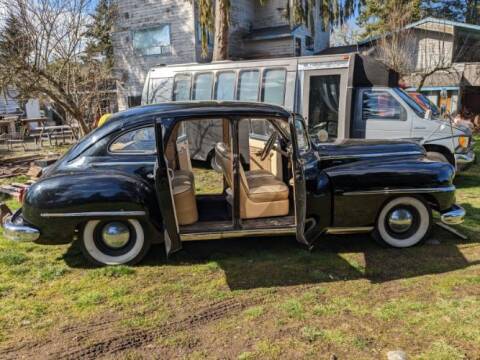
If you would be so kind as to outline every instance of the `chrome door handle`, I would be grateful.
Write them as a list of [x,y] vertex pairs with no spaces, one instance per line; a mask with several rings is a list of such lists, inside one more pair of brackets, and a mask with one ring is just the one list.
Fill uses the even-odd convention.
[[426,127],[423,127],[417,126],[415,127],[413,128],[418,130],[421,129],[426,129]]
[[147,176],[146,177],[149,179],[154,179],[155,177],[153,173],[149,173],[145,175]]

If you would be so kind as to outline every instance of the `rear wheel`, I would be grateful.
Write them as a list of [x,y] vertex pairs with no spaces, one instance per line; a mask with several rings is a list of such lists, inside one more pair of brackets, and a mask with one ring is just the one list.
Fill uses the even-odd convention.
[[424,241],[428,236],[430,232],[432,224],[432,215],[430,207],[423,201],[414,197],[399,197],[388,202],[382,209],[377,219],[375,230],[373,234],[376,240],[386,245],[398,248],[402,248],[414,246]]
[[135,219],[127,219],[125,220],[91,220],[87,222],[83,229],[81,236],[81,249],[86,258],[91,262],[97,265],[107,265],[134,264],[140,261],[148,251],[150,246],[150,241],[145,235],[143,227],[139,221]]

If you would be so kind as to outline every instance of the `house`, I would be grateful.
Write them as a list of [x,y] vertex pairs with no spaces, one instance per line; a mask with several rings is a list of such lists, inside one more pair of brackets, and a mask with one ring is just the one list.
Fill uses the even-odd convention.
[[[213,41],[209,38],[209,51],[205,57],[202,53],[198,9],[195,1],[151,0],[147,1],[129,0],[118,0],[118,17],[112,37],[114,48],[116,74],[119,81],[118,87],[119,109],[140,104],[143,85],[146,74],[151,67],[161,64],[173,64],[211,61]],[[315,5],[312,16],[305,25],[292,26],[286,16],[288,0],[270,0],[261,5],[258,0],[236,0],[230,2],[230,23],[229,52],[231,59],[269,58],[312,54],[326,48],[329,42],[329,31],[323,29],[319,14],[319,6]],[[304,5],[308,7],[311,2],[306,0]]]
[[[424,79],[421,90],[429,99],[443,110],[450,113],[462,110],[475,114],[480,114],[480,26],[476,25],[429,17],[407,25],[397,33],[403,37],[396,55],[403,52],[404,68],[411,69],[411,75],[404,77],[402,85],[413,91],[417,89]],[[386,39],[385,44],[392,40],[394,35],[387,34],[383,37],[370,38],[353,45],[324,49],[320,54],[346,53],[353,52],[367,53],[382,58],[382,39]]]

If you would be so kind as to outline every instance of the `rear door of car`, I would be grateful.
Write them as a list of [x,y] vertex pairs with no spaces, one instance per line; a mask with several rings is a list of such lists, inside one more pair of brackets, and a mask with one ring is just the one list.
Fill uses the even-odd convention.
[[174,203],[171,179],[169,172],[168,163],[164,153],[166,137],[164,138],[166,132],[174,123],[173,119],[166,119],[160,118],[155,120],[155,132],[157,151],[157,156],[154,174],[155,178],[155,186],[159,207],[162,215],[165,246],[167,255],[177,251],[182,248]]

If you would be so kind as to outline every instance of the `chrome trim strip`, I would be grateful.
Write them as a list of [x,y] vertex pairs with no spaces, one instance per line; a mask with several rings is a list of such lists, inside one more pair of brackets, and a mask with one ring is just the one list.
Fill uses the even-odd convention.
[[333,235],[348,234],[359,233],[368,232],[372,231],[375,228],[372,226],[366,226],[364,227],[348,227],[328,228],[326,231],[327,234],[335,234]]
[[243,237],[256,236],[291,235],[296,235],[296,227],[288,227],[290,228],[270,229],[261,229],[239,230],[224,231],[218,232],[192,233],[180,234],[180,239],[183,241],[190,241],[211,240],[215,239],[238,238]]
[[93,166],[101,167],[108,166],[115,166],[142,165],[155,165],[155,162],[139,161],[140,162],[133,161],[129,162],[125,161],[120,161],[118,162],[94,162],[90,164]]
[[407,194],[414,193],[419,194],[428,193],[449,192],[453,192],[457,189],[453,185],[448,187],[428,188],[412,188],[390,189],[386,189],[359,191],[344,192],[344,193],[340,195],[348,196],[371,195],[380,194]]
[[458,205],[453,205],[451,209],[448,211],[441,214],[441,222],[446,225],[457,225],[463,223],[466,213],[465,209]]
[[333,160],[340,159],[361,158],[370,158],[374,157],[393,156],[397,156],[418,155],[424,155],[422,152],[412,151],[408,152],[404,152],[402,153],[396,152],[385,153],[363,154],[341,155],[337,155],[325,156],[321,155],[319,156],[321,160]]
[[40,216],[45,218],[60,217],[90,217],[113,216],[145,216],[147,212],[143,211],[100,211],[96,212],[86,212],[64,213],[41,213]]

